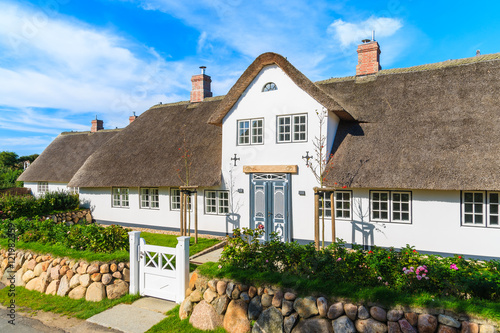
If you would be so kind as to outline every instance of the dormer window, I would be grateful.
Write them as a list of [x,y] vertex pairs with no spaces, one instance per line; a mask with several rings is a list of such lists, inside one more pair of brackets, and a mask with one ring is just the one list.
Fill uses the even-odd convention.
[[275,83],[274,82],[270,82],[265,84],[262,90],[262,92],[273,91],[278,89]]

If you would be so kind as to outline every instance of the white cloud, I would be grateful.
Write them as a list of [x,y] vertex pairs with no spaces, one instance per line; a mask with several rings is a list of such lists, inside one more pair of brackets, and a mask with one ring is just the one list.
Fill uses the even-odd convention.
[[346,48],[353,45],[359,44],[362,39],[371,39],[372,34],[372,30],[374,30],[376,35],[375,38],[380,37],[388,37],[393,35],[403,26],[402,21],[398,19],[379,17],[381,18],[371,17],[364,21],[356,23],[346,22],[341,19],[336,20],[328,27],[328,32],[334,36],[334,38],[340,42],[341,47]]

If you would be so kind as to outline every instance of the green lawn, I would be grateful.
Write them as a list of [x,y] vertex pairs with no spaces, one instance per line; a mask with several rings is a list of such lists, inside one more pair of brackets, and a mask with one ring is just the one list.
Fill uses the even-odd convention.
[[[162,246],[171,247],[176,247],[178,242],[176,238],[180,236],[154,233],[145,232],[141,232],[141,237],[145,239],[146,244]],[[198,244],[194,244],[194,236],[191,236],[190,243],[190,256],[195,254],[220,242],[219,240],[215,239],[211,239],[198,237]]]
[[171,310],[167,312],[167,318],[166,318],[148,330],[147,333],[176,333],[180,332],[187,333],[224,333],[227,331],[222,328],[215,330],[205,331],[194,328],[189,322],[190,319],[180,320],[179,313],[179,306],[177,306]]
[[11,299],[15,299],[16,307],[23,308],[27,308],[33,310],[39,310],[48,311],[82,319],[86,319],[109,308],[121,303],[125,303],[129,304],[140,298],[138,295],[132,295],[128,294],[118,299],[112,300],[106,299],[100,302],[89,302],[84,299],[76,300],[67,297],[48,295],[35,291],[28,290],[23,287],[16,287],[15,291],[16,293],[15,298],[9,296],[9,288],[3,288],[0,292],[0,302],[6,306],[10,304]]

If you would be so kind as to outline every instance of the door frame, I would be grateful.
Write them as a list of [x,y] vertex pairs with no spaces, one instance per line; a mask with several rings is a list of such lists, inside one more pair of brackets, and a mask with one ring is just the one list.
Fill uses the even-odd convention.
[[[250,204],[249,211],[249,225],[251,229],[255,229],[254,212],[255,206],[255,202],[254,198],[255,194],[254,179],[254,175],[258,174],[263,175],[285,175],[285,180],[276,180],[270,179],[264,183],[285,182],[286,193],[285,194],[285,223],[283,241],[287,242],[291,242],[293,238],[292,235],[292,225],[293,221],[292,206],[292,194],[291,173],[249,173],[249,189],[250,187],[249,200]],[[265,219],[266,232],[263,240],[267,241],[270,230],[269,226],[272,226],[273,219],[270,219],[268,215]],[[271,205],[274,198],[272,196],[272,192],[266,191],[266,206]]]

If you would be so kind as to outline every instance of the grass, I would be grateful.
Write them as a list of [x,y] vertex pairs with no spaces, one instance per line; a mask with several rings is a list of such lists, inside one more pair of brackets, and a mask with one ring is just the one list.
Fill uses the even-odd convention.
[[[38,253],[49,254],[56,257],[67,257],[73,259],[83,259],[89,262],[94,261],[109,261],[113,260],[120,261],[129,261],[129,252],[122,250],[109,253],[98,253],[90,251],[82,251],[66,247],[62,245],[54,244],[45,244],[34,242],[28,242],[16,241],[16,249],[21,249],[30,250]],[[7,239],[0,239],[0,246],[6,249],[8,241]]]
[[[170,247],[176,247],[178,242],[176,238],[180,236],[154,233],[145,232],[141,232],[141,237],[145,239],[146,244]],[[194,237],[191,237],[190,242],[190,256],[195,254],[220,242],[218,239],[198,238],[198,244],[194,244]]]
[[81,319],[86,319],[118,304],[123,303],[129,304],[141,297],[138,295],[132,295],[128,294],[118,299],[112,300],[106,299],[99,302],[89,302],[83,299],[77,300],[71,299],[67,297],[48,295],[35,291],[28,290],[23,287],[16,287],[15,290],[16,295],[13,297],[9,296],[9,288],[3,288],[0,292],[0,303],[6,306],[10,304],[11,299],[15,299],[16,308],[27,308],[33,310],[39,310],[48,311]]
[[167,312],[167,318],[166,318],[148,330],[147,333],[158,333],[162,332],[169,333],[176,333],[180,332],[187,333],[203,333],[201,332],[210,333],[224,333],[227,331],[222,328],[215,330],[205,331],[194,328],[189,322],[189,319],[181,320],[179,316],[179,306],[176,307]]
[[435,297],[427,293],[415,294],[408,294],[395,291],[381,286],[373,288],[363,287],[347,282],[343,283],[295,276],[284,273],[258,272],[226,267],[219,269],[218,264],[210,262],[197,267],[201,274],[211,278],[229,278],[244,283],[258,286],[270,284],[285,288],[294,289],[299,295],[306,296],[311,295],[346,298],[354,302],[376,302],[389,307],[397,305],[405,305],[415,307],[438,308],[448,309],[458,313],[474,314],[484,318],[492,319],[500,323],[500,302],[495,302],[475,299],[465,300],[448,297]]

